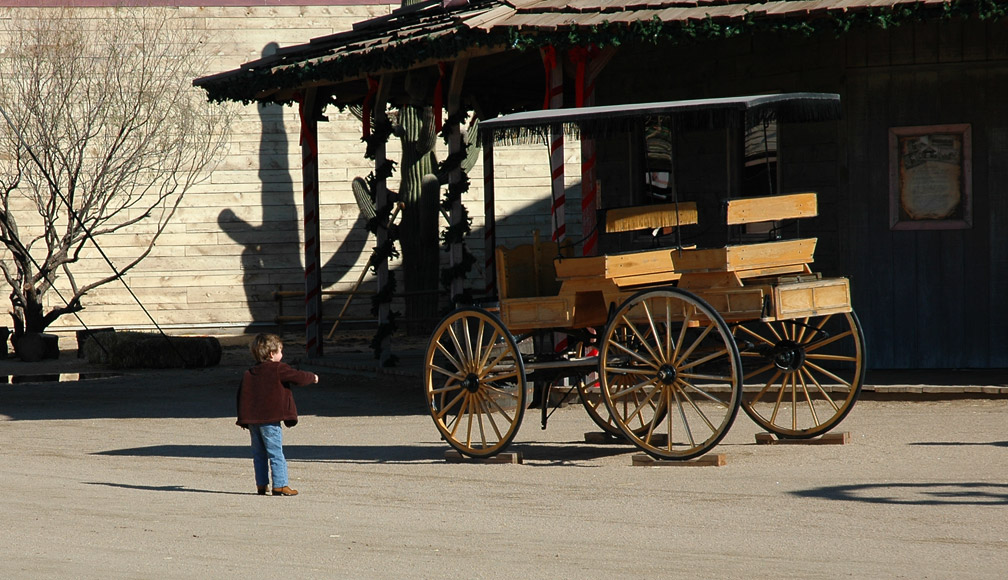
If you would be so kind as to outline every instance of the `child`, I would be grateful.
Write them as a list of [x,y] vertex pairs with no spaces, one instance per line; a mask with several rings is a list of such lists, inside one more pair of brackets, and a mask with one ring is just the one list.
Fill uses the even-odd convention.
[[281,421],[288,427],[293,427],[297,422],[297,412],[290,384],[305,385],[318,382],[318,376],[309,372],[297,370],[282,362],[283,346],[280,337],[274,334],[258,334],[249,346],[257,364],[245,372],[237,393],[237,425],[250,430],[257,491],[258,495],[265,495],[269,481],[269,471],[272,470],[272,495],[293,496],[299,493],[288,485],[287,465],[282,448]]

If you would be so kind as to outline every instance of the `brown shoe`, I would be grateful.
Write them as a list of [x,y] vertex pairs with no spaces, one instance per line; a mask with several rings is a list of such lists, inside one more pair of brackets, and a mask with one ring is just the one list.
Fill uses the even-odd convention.
[[285,486],[281,488],[272,488],[272,494],[275,496],[279,495],[284,496],[294,496],[298,494],[298,491],[293,489],[288,486]]
[[267,486],[262,485],[264,486],[257,486],[257,494],[260,495],[266,495],[267,487]]

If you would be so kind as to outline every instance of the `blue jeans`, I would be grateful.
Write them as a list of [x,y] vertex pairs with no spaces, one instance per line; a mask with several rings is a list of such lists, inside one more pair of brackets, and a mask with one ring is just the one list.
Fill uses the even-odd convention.
[[265,486],[269,485],[269,471],[272,470],[273,488],[280,488],[288,485],[287,463],[283,453],[281,424],[278,422],[265,424],[249,424],[249,429],[251,436],[256,486]]

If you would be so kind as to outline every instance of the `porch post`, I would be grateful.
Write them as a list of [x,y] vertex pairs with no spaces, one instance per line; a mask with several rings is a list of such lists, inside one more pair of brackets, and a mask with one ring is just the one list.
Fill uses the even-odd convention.
[[[581,135],[581,189],[582,235],[583,239],[582,256],[592,256],[598,254],[598,245],[597,212],[599,205],[596,164],[597,159],[594,139]],[[584,50],[584,61],[578,63],[578,67],[585,67],[583,88],[579,87],[583,92],[579,106],[593,106],[595,102],[595,82],[600,72],[612,57],[616,50],[612,46],[602,50]]]
[[494,190],[494,176],[493,153],[494,138],[492,131],[484,131],[482,135],[484,194],[484,251],[485,265],[484,269],[485,291],[486,296],[497,296],[495,262],[496,236],[495,231]]
[[[387,141],[383,139],[376,142],[374,154],[374,179],[375,208],[384,208],[389,202],[389,193],[387,185],[387,180],[382,169],[388,162],[387,157]],[[374,126],[385,126],[388,122],[386,110],[389,85],[387,76],[383,75],[379,81],[379,85],[373,105]],[[377,288],[379,292],[386,287],[389,281],[389,262],[386,258],[375,262]],[[380,366],[384,367],[391,356],[391,337],[387,335],[382,338],[377,354]],[[378,320],[379,328],[384,328],[389,322],[391,307],[390,302],[381,302],[378,306]],[[384,247],[388,239],[388,224],[378,224],[376,231],[376,243],[379,248]]]
[[[446,128],[449,157],[459,154],[464,150],[461,133],[461,120],[458,116],[461,108],[461,90],[467,67],[468,59],[463,58],[453,63],[449,88],[447,113],[452,125]],[[457,227],[464,218],[461,198],[455,198],[450,209],[450,217],[451,225]],[[463,254],[463,244],[457,241],[451,244],[450,251],[450,264],[453,268],[462,262]],[[460,187],[465,177],[460,165],[449,172],[449,189]],[[462,294],[464,286],[464,277],[457,276],[451,281],[450,290],[450,295],[452,299]]]
[[322,326],[322,297],[320,243],[318,158],[317,129],[318,115],[315,89],[309,89],[299,101],[299,113],[301,124],[301,135],[300,142],[302,153],[304,256],[305,272],[305,325],[306,355],[311,358],[323,355]]

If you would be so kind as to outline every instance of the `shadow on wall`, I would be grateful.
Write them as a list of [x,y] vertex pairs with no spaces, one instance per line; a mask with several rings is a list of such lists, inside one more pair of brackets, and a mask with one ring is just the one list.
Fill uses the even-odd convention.
[[[284,119],[284,108],[279,105],[261,103],[256,105],[260,118],[259,166],[258,173],[261,191],[262,223],[257,226],[245,221],[230,209],[222,210],[218,216],[218,225],[232,240],[243,247],[241,261],[243,284],[251,321],[248,330],[255,326],[275,324],[276,308],[272,292],[281,287],[290,290],[303,290],[304,270],[300,239],[301,221],[298,215],[293,180],[288,162],[290,151]],[[348,237],[323,267],[323,273],[345,264],[358,262],[356,256],[351,259],[344,254],[353,244]],[[264,57],[274,54],[278,47],[277,43],[270,43],[261,51]],[[360,215],[351,229],[364,229],[365,219]]]
[[[243,287],[251,322],[245,331],[277,324],[277,304],[273,294],[277,289],[304,291],[303,249],[300,242],[302,223],[298,215],[295,181],[288,162],[291,146],[288,141],[283,106],[256,104],[260,118],[259,165],[258,174],[261,192],[262,223],[257,225],[247,222],[230,209],[223,209],[218,216],[218,225],[234,242],[242,246],[241,263]],[[374,239],[366,231],[366,218],[359,213],[352,226],[345,232],[322,231],[323,239],[336,234],[342,236],[342,242],[322,267],[323,285],[327,288],[338,281],[356,281],[357,275],[348,275],[349,271],[364,261],[374,245]],[[550,239],[549,191],[547,186],[540,200],[497,217],[498,244],[510,246],[532,242],[532,230],[540,230],[542,240]],[[476,295],[481,295],[483,228],[472,228],[470,246],[478,260],[470,277]],[[581,229],[570,225],[580,221],[579,210],[580,185],[575,184],[567,188],[568,210],[568,231],[573,233]],[[334,317],[345,301],[344,297],[326,300],[323,309]],[[359,314],[370,310],[369,300],[354,300],[354,306]],[[304,314],[293,299],[285,306],[285,314]],[[271,42],[261,51],[264,57],[273,54],[279,46]],[[368,276],[361,290],[368,292],[375,290],[372,277]],[[402,275],[398,274],[398,291],[404,291]],[[481,213],[481,207],[470,207],[470,212]],[[395,310],[403,311],[402,306],[394,305]],[[347,183],[347,196],[352,191]]]

